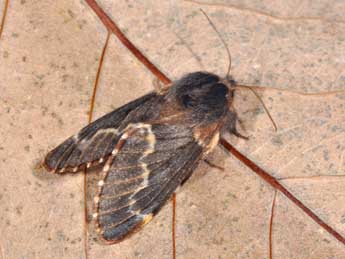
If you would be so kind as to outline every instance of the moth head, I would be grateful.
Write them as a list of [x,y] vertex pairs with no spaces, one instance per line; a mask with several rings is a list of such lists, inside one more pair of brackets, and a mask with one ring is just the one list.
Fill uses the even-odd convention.
[[189,111],[193,114],[193,118],[200,120],[214,120],[218,119],[227,113],[229,101],[233,98],[233,90],[229,88],[235,81],[227,81],[214,74],[206,72],[195,72],[186,75],[176,82],[173,85],[169,92],[168,96],[171,97],[180,105],[181,109],[185,109]]

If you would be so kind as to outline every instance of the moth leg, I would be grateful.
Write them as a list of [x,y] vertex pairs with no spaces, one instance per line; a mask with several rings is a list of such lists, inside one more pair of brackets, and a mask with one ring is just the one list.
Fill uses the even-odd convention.
[[248,137],[243,135],[239,133],[236,127],[238,121],[242,128],[242,122],[238,117],[235,111],[229,111],[226,119],[226,123],[225,125],[226,129],[229,133],[234,135],[240,138],[247,140],[249,139]]
[[208,165],[213,168],[215,168],[221,171],[224,171],[225,170],[224,167],[219,166],[212,162],[207,159],[202,160]]

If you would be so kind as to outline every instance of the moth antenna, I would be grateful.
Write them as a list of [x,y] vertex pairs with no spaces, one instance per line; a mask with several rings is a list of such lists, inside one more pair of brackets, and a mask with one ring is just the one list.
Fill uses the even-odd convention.
[[236,89],[238,88],[247,89],[249,90],[255,95],[262,105],[271,122],[273,126],[275,131],[277,131],[277,126],[274,120],[265,104],[261,98],[258,94],[252,87],[244,85],[236,85]]
[[325,92],[307,93],[295,90],[292,90],[275,87],[261,86],[263,85],[258,86],[252,85],[240,85],[243,86],[254,89],[258,91],[268,90],[272,91],[278,91],[291,93],[303,96],[314,96],[318,97],[321,96],[321,97],[329,95],[340,94],[344,94],[345,92],[344,90],[337,90]]
[[216,33],[219,38],[224,46],[227,52],[228,56],[229,63],[227,71],[226,78],[228,79],[230,78],[231,64],[231,54],[229,49],[225,41],[216,27],[207,14],[201,9],[200,10],[207,19],[209,23],[213,29]]

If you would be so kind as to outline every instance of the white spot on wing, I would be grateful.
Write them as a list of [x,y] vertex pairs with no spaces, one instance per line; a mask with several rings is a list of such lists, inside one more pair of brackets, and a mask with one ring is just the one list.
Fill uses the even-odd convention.
[[126,131],[125,133],[123,133],[120,139],[123,140],[127,139],[129,135],[128,134]]
[[213,150],[217,145],[219,141],[220,135],[220,134],[218,131],[212,138],[210,142],[207,146],[207,150],[205,154],[207,154]]
[[205,143],[204,145],[204,142],[201,141],[200,133],[197,131],[195,131],[194,134],[194,138],[197,142],[199,146],[204,147]]
[[109,163],[108,165],[107,163],[103,168],[103,172],[105,172],[109,171],[110,167]]

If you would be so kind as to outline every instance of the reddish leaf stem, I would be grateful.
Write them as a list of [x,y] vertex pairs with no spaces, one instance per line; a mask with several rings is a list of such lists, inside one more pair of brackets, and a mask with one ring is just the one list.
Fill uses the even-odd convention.
[[274,188],[274,189],[278,190],[289,199],[302,210],[318,224],[335,238],[345,245],[345,238],[327,224],[308,208],[300,201],[289,191],[274,178],[241,153],[234,147],[224,139],[220,139],[220,144],[233,155],[241,161],[248,167]]
[[273,222],[275,206],[276,199],[277,193],[277,191],[275,190],[273,199],[272,204],[271,210],[271,214],[269,228],[269,258],[272,259],[273,259]]
[[[97,70],[96,76],[93,87],[93,91],[90,103],[88,122],[90,124],[92,120],[94,108],[96,93],[98,88],[98,84],[104,59],[105,54],[108,44],[110,36],[110,32],[108,31],[107,37],[104,45],[102,51]],[[84,245],[85,255],[86,259],[88,258],[88,220],[87,199],[87,175],[85,170],[83,182],[84,180],[84,215],[85,219],[84,234]]]
[[119,28],[103,10],[97,3],[96,1],[92,0],[86,0],[87,4],[90,6],[100,19],[108,30],[112,31],[118,38],[132,53],[136,58],[140,61],[161,81],[165,84],[169,84],[171,81],[168,77],[159,70],[149,59],[144,56],[136,46],[130,41],[128,39]]
[[95,99],[98,86],[98,84],[102,67],[105,54],[108,44],[110,36],[110,32],[108,30],[107,36],[101,55],[96,76],[94,83],[93,91],[90,103],[89,114],[88,123],[91,123],[93,114],[94,108]]
[[7,13],[9,2],[9,0],[5,0],[4,3],[4,8],[2,17],[1,21],[0,30],[0,40],[2,35],[2,34],[5,23]]

